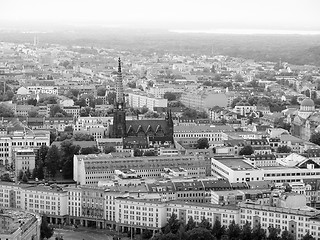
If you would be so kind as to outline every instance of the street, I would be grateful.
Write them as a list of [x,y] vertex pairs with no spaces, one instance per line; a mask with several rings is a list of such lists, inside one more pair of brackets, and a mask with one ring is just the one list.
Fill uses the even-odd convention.
[[65,229],[55,229],[54,231],[54,235],[49,239],[51,240],[55,240],[55,237],[58,236],[63,236],[63,239],[66,240],[83,240],[81,239],[88,240],[112,240],[112,238],[114,235],[114,234],[108,231],[101,231],[93,229],[92,230],[90,229],[73,230]]

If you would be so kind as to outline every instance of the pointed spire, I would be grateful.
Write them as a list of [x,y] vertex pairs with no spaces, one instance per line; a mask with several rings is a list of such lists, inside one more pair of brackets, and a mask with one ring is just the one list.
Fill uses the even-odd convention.
[[118,73],[121,73],[121,60],[119,56],[118,63]]

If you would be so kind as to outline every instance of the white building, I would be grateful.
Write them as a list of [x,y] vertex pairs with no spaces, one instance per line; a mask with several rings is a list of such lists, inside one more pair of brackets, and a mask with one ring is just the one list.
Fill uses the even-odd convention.
[[0,136],[0,165],[1,165],[11,164],[14,156],[15,149],[28,148],[33,149],[37,149],[41,147],[41,145],[51,146],[50,145],[50,133],[49,131],[41,130],[34,130],[32,131],[23,132],[17,131],[12,133],[14,134],[3,135],[5,136]]
[[33,94],[43,94],[58,95],[59,87],[57,86],[28,86],[27,89]]
[[151,95],[143,95],[139,93],[129,93],[128,96],[128,100],[129,106],[136,108],[141,108],[145,106],[146,107],[150,110],[152,111],[157,107],[161,108],[166,108],[168,105],[168,101],[167,99],[159,98],[156,97]]

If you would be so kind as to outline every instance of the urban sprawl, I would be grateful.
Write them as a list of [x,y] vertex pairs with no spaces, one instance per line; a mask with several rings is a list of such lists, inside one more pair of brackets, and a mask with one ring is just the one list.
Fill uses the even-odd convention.
[[[227,230],[236,225],[243,229],[249,225],[254,231],[258,228],[266,234],[290,235],[295,239],[320,239],[320,76],[319,68],[307,65],[299,66],[282,61],[266,62],[217,55],[196,55],[186,56],[167,53],[135,53],[113,49],[78,46],[67,46],[42,44],[36,36],[33,44],[0,43],[0,195],[1,239],[39,239],[44,214],[49,225],[56,226],[92,227],[130,233],[134,235],[148,232],[153,236],[160,236],[171,222],[188,226],[212,226]],[[172,234],[176,234],[169,225]]]

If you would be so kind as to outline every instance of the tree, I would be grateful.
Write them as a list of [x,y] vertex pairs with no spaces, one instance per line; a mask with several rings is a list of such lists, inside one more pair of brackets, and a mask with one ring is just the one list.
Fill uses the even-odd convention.
[[62,164],[62,174],[65,179],[72,179],[73,177],[73,158],[75,154],[79,154],[80,146],[73,145],[73,144],[72,140],[65,140],[61,143],[60,148],[60,149]]
[[315,238],[311,235],[310,234],[308,230],[307,234],[305,234],[302,238],[302,240],[315,240]]
[[280,229],[272,227],[270,227],[268,228],[269,234],[267,238],[267,240],[280,240],[279,233],[280,233]]
[[91,146],[93,147],[89,147],[81,148],[80,150],[80,154],[85,155],[92,154],[96,154],[100,153],[100,151],[97,146]]
[[174,93],[170,92],[167,92],[165,93],[163,98],[167,99],[169,101],[174,101],[178,98],[177,97]]
[[153,236],[153,232],[152,231],[148,229],[144,229],[142,232],[142,239],[149,239]]
[[57,136],[56,131],[51,130],[50,133],[50,146],[52,143],[53,142],[56,140]]
[[249,222],[245,222],[247,223],[243,225],[241,231],[240,236],[240,240],[252,240],[253,234],[252,236],[252,231],[251,226]]
[[145,151],[143,155],[146,156],[156,156],[156,155],[155,151]]
[[24,174],[25,173],[21,170],[20,169],[18,176],[18,181],[21,181]]
[[38,117],[38,111],[34,110],[32,110],[28,112],[28,116],[31,117]]
[[108,154],[112,152],[116,152],[116,150],[114,146],[107,146],[103,148],[103,152],[106,154]]
[[134,150],[134,154],[135,158],[137,156],[142,156],[143,155],[143,151],[137,148],[135,148]]
[[178,236],[170,232],[166,234],[159,234],[154,237],[153,240],[180,240]]
[[105,96],[106,92],[106,88],[103,86],[99,86],[101,87],[98,87],[97,91],[97,95],[100,96]]
[[209,230],[204,228],[198,227],[199,228],[195,228],[187,232],[187,240],[213,240],[215,239],[213,235],[211,234]]
[[36,106],[37,104],[37,100],[33,98],[29,99],[28,99],[26,103],[28,104],[26,105],[31,105]]
[[193,220],[192,215],[191,218],[190,216],[186,226],[185,227],[185,231],[189,231],[195,228],[196,228],[196,222]]
[[285,146],[279,146],[277,149],[277,153],[290,153],[291,152],[291,148],[287,146],[283,145]]
[[2,180],[0,181],[11,182],[13,181],[10,176],[9,173],[6,173],[2,174],[0,178]]
[[203,217],[202,220],[198,226],[200,228],[205,228],[203,229],[211,230],[212,226],[211,224],[208,220]]
[[59,161],[60,157],[60,153],[58,148],[54,145],[52,145],[49,149],[46,156],[45,163],[46,168],[48,175],[54,178],[58,169],[59,165],[60,165]]
[[240,150],[239,155],[250,155],[254,153],[254,151],[252,147],[253,146],[247,145],[245,146]]
[[195,119],[196,119],[198,114],[197,115],[197,111],[193,109],[187,108],[187,110],[186,108],[182,114],[182,117],[186,118]]
[[197,140],[197,144],[196,148],[199,149],[204,149],[209,148],[209,143],[207,138],[200,138]]
[[80,111],[80,117],[86,117],[90,116],[91,110],[91,108],[89,107],[82,107]]
[[181,221],[177,219],[177,215],[174,213],[172,213],[170,218],[169,218],[168,222],[164,228],[164,233],[167,233],[165,234],[172,232],[170,233],[176,234],[178,231],[180,227],[180,226],[182,223]]
[[265,240],[266,238],[266,231],[263,229],[262,229],[260,224],[259,224],[253,228],[252,235],[252,240]]
[[229,240],[238,240],[241,232],[241,230],[238,224],[235,223],[235,221],[232,221],[230,225],[228,226],[227,233]]
[[281,234],[281,240],[294,240],[295,239],[293,235],[287,230],[284,230]]
[[12,109],[7,106],[3,104],[0,104],[0,117],[13,117],[14,115],[14,111],[13,113]]
[[78,99],[80,100],[75,101],[75,105],[78,105],[80,108],[88,106],[87,105],[86,100],[83,98]]
[[129,82],[128,81],[127,86],[131,88],[136,88],[137,86],[136,87],[136,82],[132,81],[133,82]]
[[94,141],[94,137],[92,135],[84,133],[77,133],[73,135],[73,139],[76,141]]
[[33,178],[44,179],[44,165],[47,153],[49,148],[45,145],[42,145],[37,151],[35,158],[35,167],[33,173]]
[[62,109],[61,108],[59,105],[53,105],[52,107],[51,105],[50,112],[50,117],[56,117],[57,114],[60,113],[58,116],[63,116],[61,117],[67,116],[67,113]]
[[64,130],[64,132],[73,132],[73,128],[70,124],[70,126],[66,126]]
[[148,112],[150,110],[145,106],[144,105],[141,109],[141,114],[144,114]]
[[320,132],[316,132],[312,134],[310,139],[310,143],[311,142],[315,144],[320,145]]
[[28,178],[25,172],[24,172],[21,180],[23,183],[27,183],[28,182]]
[[293,105],[299,105],[298,101],[297,100],[297,96],[293,96],[291,99],[290,104]]
[[42,239],[47,238],[47,239],[51,238],[54,232],[53,228],[49,226],[47,221],[47,217],[48,216],[44,215],[43,214],[42,219],[40,230],[40,239]]
[[218,239],[222,239],[221,238],[226,232],[226,230],[224,226],[221,226],[221,222],[219,220],[215,220],[214,224],[212,228],[212,235]]

